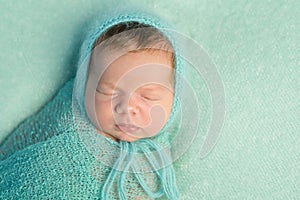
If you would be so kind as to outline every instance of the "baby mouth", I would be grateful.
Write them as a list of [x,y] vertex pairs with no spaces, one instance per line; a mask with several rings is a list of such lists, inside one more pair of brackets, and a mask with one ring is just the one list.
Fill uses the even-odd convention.
[[116,124],[116,126],[119,130],[123,132],[134,133],[138,131],[139,129],[140,131],[140,128],[131,124],[126,124],[122,123],[120,124]]

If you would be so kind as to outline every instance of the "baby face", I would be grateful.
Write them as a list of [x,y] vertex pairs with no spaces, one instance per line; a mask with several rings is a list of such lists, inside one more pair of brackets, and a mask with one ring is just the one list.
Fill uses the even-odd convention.
[[[102,75],[96,87],[95,102],[95,113],[98,124],[98,132],[107,137],[117,140],[129,141],[129,142],[137,140],[141,138],[150,137],[156,135],[163,127],[166,123],[170,115],[173,102],[173,71],[171,55],[170,53],[154,50],[152,52],[144,51],[130,52],[123,55],[114,60],[107,68]],[[97,58],[95,58],[97,63]]]
[[[96,87],[95,100],[95,113],[98,125],[97,126],[99,133],[114,140],[133,141],[137,140],[141,138],[150,137],[156,135],[163,127],[166,123],[170,115],[173,102],[173,67],[171,54],[163,51],[153,50],[152,52],[144,51],[130,52],[123,55],[114,60],[103,73]],[[91,58],[95,60],[97,64],[97,58]]]

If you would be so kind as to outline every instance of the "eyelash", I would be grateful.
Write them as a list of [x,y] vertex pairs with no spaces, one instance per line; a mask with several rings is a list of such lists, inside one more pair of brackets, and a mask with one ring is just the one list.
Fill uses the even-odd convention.
[[[118,92],[114,93],[108,93],[98,90],[96,90],[97,92],[106,96],[111,96],[116,97],[120,95]],[[161,100],[159,98],[155,98],[146,96],[144,95],[140,95],[142,98],[148,101],[156,101]]]
[[120,94],[116,92],[117,93],[107,93],[99,90],[95,90],[99,93],[107,96],[117,96]]
[[158,98],[154,98],[141,95],[142,98],[150,101],[158,101],[159,99]]

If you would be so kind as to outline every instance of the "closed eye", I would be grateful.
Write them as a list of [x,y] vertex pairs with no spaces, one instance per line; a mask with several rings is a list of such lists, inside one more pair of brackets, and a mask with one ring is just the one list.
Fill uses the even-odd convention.
[[98,89],[95,91],[103,95],[108,96],[116,97],[120,94],[117,92],[105,92],[101,90]]
[[160,97],[154,96],[141,95],[141,97],[147,100],[152,101],[157,101],[161,99]]

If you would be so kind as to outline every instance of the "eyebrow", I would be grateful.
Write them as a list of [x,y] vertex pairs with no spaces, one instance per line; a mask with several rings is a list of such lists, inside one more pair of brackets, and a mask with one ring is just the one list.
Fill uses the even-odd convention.
[[153,90],[157,90],[157,89],[161,90],[161,91],[165,89],[169,90],[170,89],[161,85],[157,84],[153,85],[155,84],[150,84],[148,85],[143,86],[140,88],[139,89],[143,91]]
[[101,82],[101,81],[97,84],[99,85],[97,86],[104,85],[111,88],[115,88],[115,85],[113,83],[109,82]]
[[[135,89],[138,89],[136,90],[147,91],[151,91],[158,90],[163,91],[165,89],[169,90],[169,88],[159,84],[147,84],[143,86]],[[97,88],[98,88],[100,84],[110,88],[111,89],[118,89],[113,83],[109,82],[102,82],[102,83],[100,82]]]

